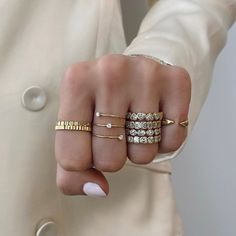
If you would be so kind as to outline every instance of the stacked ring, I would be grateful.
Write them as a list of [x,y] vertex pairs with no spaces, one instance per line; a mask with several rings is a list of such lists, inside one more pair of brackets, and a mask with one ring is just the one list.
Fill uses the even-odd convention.
[[[98,118],[102,116],[107,117],[125,119],[125,125],[115,124],[109,122],[105,124],[95,123],[92,125],[103,127],[105,127],[109,129],[114,128],[125,128],[126,139],[128,143],[141,143],[148,144],[157,143],[161,141],[161,127],[177,123],[176,122],[175,121],[163,117],[163,112],[144,113],[142,112],[134,113],[136,112],[128,112],[125,117],[117,115],[98,112],[95,113]],[[83,131],[92,132],[92,126],[91,122],[83,121],[62,121],[64,120],[56,122],[55,130]],[[102,135],[94,133],[93,132],[93,136],[104,138],[123,140],[124,138],[123,134],[113,135]],[[189,120],[185,120],[180,122],[177,122],[181,126],[186,128],[189,124]]]
[[[116,139],[120,140],[120,141],[124,139],[124,135],[123,134],[113,135],[106,135],[98,134],[93,132],[92,134],[93,136],[101,138]],[[112,123],[108,122],[110,123],[103,124],[99,123],[95,123],[93,124],[94,126],[105,127],[109,129],[114,128],[124,128],[124,125],[116,124]],[[117,118],[124,119],[126,118],[118,115],[105,113],[97,112],[95,113],[97,117],[106,117]]]
[[138,120],[142,120],[151,121],[156,120],[154,121],[161,120],[162,120],[163,116],[163,112],[145,113],[137,112],[139,113],[132,112],[128,112],[125,119],[134,121]]
[[126,124],[125,122],[127,141],[129,143],[136,143],[151,144],[160,142],[161,138],[161,121],[163,117],[163,112],[145,113],[137,112],[139,113],[132,112],[128,112],[126,118]]

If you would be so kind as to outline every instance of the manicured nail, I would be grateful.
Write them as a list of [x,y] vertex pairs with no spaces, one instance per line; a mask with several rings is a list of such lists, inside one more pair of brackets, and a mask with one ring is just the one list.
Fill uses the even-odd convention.
[[104,197],[108,196],[106,194],[98,184],[90,182],[89,182],[85,184],[84,183],[83,189],[84,193],[89,196],[94,197]]

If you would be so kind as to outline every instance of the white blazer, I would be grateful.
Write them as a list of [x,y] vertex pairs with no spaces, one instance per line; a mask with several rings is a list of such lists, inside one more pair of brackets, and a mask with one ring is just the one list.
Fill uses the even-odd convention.
[[78,196],[71,197],[62,195],[55,186],[56,164],[54,156],[54,127],[57,117],[59,84],[66,68],[72,63],[93,59],[108,53],[143,54],[154,56],[172,64],[185,68],[191,76],[192,86],[192,95],[189,115],[190,125],[188,129],[190,134],[206,98],[210,84],[214,64],[217,56],[225,44],[228,30],[236,19],[236,0],[161,0],[153,6],[144,19],[137,36],[130,45],[126,45],[122,22],[121,11],[119,0],[42,0],[38,1],[26,0],[0,0],[0,115],[1,119],[0,126],[0,236],[7,236],[79,236],[101,235],[106,236],[151,235],[173,236],[182,235],[181,223],[176,210],[169,176],[160,172],[172,170],[168,159],[176,157],[187,141],[176,152],[159,155],[151,164],[134,169],[134,164],[128,162],[125,168],[117,174],[106,174],[112,186],[110,196],[105,199],[94,199]]

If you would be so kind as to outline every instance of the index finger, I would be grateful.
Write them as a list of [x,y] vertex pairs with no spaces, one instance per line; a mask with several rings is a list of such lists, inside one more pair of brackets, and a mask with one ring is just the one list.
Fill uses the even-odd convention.
[[[91,124],[93,117],[93,100],[92,91],[89,83],[90,69],[87,63],[80,63],[69,68],[66,73],[64,78],[62,80],[60,90],[60,103],[58,115],[58,120],[65,121],[90,122]],[[55,153],[56,159],[62,168],[68,171],[79,171],[89,169],[92,165],[92,150],[91,145],[92,141],[91,136],[91,132],[66,130],[56,131],[55,142]]]

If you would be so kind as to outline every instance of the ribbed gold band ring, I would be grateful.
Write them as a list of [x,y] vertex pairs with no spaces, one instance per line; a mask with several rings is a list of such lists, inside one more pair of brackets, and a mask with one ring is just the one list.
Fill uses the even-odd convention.
[[55,130],[61,130],[78,131],[82,131],[91,132],[92,130],[91,124],[90,122],[82,121],[57,121],[56,123]]

